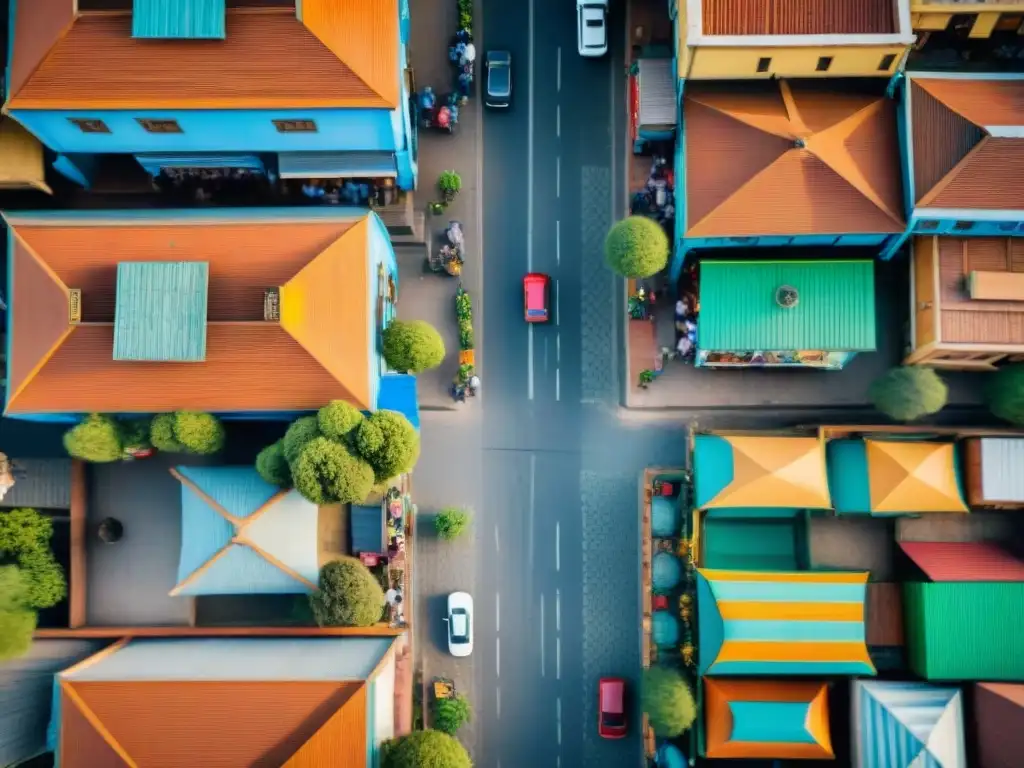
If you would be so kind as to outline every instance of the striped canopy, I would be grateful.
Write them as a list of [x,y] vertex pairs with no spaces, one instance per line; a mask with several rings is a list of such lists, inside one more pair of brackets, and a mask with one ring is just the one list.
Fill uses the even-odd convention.
[[699,674],[715,676],[839,675],[875,675],[875,670],[866,648],[865,611],[867,573],[823,572],[764,572],[699,569],[697,583],[699,650]]
[[721,680],[708,678],[704,683],[706,729],[705,756],[709,758],[834,759],[830,734],[826,683],[765,680]]

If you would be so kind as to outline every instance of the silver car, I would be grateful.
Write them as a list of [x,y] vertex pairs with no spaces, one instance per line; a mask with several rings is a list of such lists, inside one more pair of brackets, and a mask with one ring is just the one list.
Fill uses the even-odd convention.
[[449,595],[447,601],[447,614],[445,621],[448,626],[447,638],[449,652],[455,657],[466,657],[472,653],[473,645],[473,601],[471,596],[464,592],[454,592]]

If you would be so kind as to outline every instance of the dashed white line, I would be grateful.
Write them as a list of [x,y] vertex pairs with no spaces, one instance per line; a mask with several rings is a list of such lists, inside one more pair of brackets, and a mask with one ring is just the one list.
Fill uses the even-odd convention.
[[556,335],[556,361],[560,363],[560,333]]
[[541,676],[544,677],[546,672],[545,669],[545,642],[544,619],[544,596],[542,592],[540,599],[540,656]]
[[555,535],[555,557],[556,571],[560,571],[560,522],[556,522]]
[[496,678],[500,678],[500,636],[495,638],[496,644],[495,649],[496,657],[495,655],[496,671]]
[[556,325],[560,325],[560,281],[556,279],[555,284],[556,299],[555,306],[555,319]]
[[495,523],[494,530],[494,541],[495,549],[496,553],[500,553],[500,546],[498,525]]
[[560,130],[561,126],[560,115],[560,105],[556,105],[556,138],[560,138]]
[[560,636],[556,638],[556,679],[561,680],[561,647]]
[[[556,86],[559,93],[561,89],[561,48],[557,47],[556,72]],[[531,38],[532,36],[532,2],[531,4]],[[531,83],[532,81],[532,71],[531,73]]]
[[496,686],[496,716],[499,720],[501,716],[501,693],[500,686]]
[[560,264],[560,220],[556,220],[556,264]]
[[500,633],[500,593],[495,593],[495,615],[496,627],[495,631]]
[[562,743],[562,709],[560,696],[556,700],[556,715],[557,737],[557,742],[560,747]]
[[556,368],[555,377],[555,389],[556,401],[560,401],[560,368]]
[[560,156],[556,158],[556,198],[560,198],[560,179],[561,175],[560,170]]
[[556,588],[556,602],[555,607],[556,627],[556,631],[560,632],[561,625],[560,594],[560,590]]

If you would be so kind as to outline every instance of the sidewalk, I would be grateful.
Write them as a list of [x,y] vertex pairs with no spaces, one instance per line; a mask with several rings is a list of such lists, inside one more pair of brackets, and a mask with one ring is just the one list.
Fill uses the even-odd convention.
[[[462,222],[468,256],[460,280],[473,299],[475,337],[479,348],[482,337],[482,223],[479,211],[482,105],[475,97],[460,111],[459,124],[454,135],[428,129],[420,130],[418,155],[419,177],[416,193],[416,205],[425,211],[431,201],[439,199],[437,180],[443,170],[454,170],[462,177],[462,192],[441,216],[426,215],[427,248],[434,247],[448,220],[455,219]],[[402,320],[422,319],[434,324],[446,342],[446,357],[441,366],[418,376],[420,407],[426,410],[451,410],[457,407],[448,394],[448,388],[458,369],[458,334],[453,298],[460,281],[425,269],[426,249],[399,247],[398,254],[402,293],[398,313]],[[412,24],[409,45],[409,58],[417,90],[429,85],[441,96],[451,90],[453,73],[447,54],[448,39],[455,33],[458,22],[457,0],[411,0]],[[482,43],[477,39],[477,78],[481,76]],[[480,28],[480,10],[478,1],[474,21],[476,35]],[[476,367],[481,368],[481,352],[477,350]]]

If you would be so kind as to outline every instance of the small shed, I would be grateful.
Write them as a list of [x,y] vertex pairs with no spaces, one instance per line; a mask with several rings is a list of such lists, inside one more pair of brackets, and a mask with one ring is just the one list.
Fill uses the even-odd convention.
[[1019,768],[1024,754],[1024,685],[1016,684],[980,683],[974,686],[973,694],[974,712],[973,724],[978,754],[978,768]]
[[371,554],[386,555],[388,548],[385,517],[382,505],[352,505],[350,509],[350,551],[357,556],[364,553]]
[[675,136],[678,116],[675,73],[672,60],[668,58],[641,58],[636,61],[631,77],[630,92],[631,128],[635,151],[642,151],[646,141],[669,141]]
[[49,194],[53,194],[45,179],[44,149],[40,142],[19,123],[6,115],[0,115],[0,189],[34,189]]
[[1024,438],[981,437],[964,440],[966,490],[969,503],[974,506],[1009,508],[1024,508],[1024,454]]

